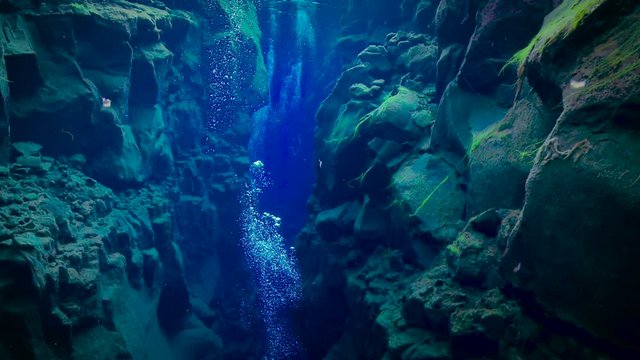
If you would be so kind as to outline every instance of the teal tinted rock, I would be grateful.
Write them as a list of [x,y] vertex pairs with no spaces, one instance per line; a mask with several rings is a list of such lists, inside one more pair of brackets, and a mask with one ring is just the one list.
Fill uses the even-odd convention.
[[525,183],[533,164],[538,151],[542,146],[545,138],[551,130],[556,119],[553,113],[544,107],[538,95],[533,92],[519,100],[500,123],[499,128],[503,128],[503,131],[490,130],[485,136],[475,136],[481,138],[470,155],[469,174],[469,214],[474,215],[489,208],[520,208],[524,201],[525,195]]
[[32,168],[40,168],[42,163],[42,160],[40,156],[26,155],[25,155],[18,157],[16,160],[16,164],[27,167]]
[[399,56],[397,62],[401,67],[414,73],[423,75],[427,79],[431,80],[435,79],[436,69],[436,62],[438,58],[438,53],[437,46],[433,45],[419,44],[408,49]]
[[391,185],[397,202],[406,206],[407,215],[415,217],[420,221],[421,230],[430,233],[439,240],[452,239],[456,234],[463,216],[465,205],[465,195],[459,188],[457,175],[454,169],[441,159],[430,154],[425,154],[415,159],[407,162],[394,174]]
[[373,88],[374,87],[370,88],[365,85],[361,83],[358,83],[353,85],[349,88],[349,92],[351,96],[355,99],[369,99],[373,97],[374,95]]
[[30,232],[14,235],[14,240],[15,244],[22,248],[26,250],[36,250],[42,253],[48,252],[52,250],[56,242],[51,238],[43,238],[36,235]]
[[402,353],[401,360],[444,360],[451,359],[451,356],[448,343],[441,341],[435,341],[424,343],[416,342],[409,348]]
[[348,202],[337,207],[320,212],[316,217],[315,222],[316,228],[318,232],[325,240],[330,241],[337,240],[341,235],[345,235],[351,233],[359,211],[360,205],[355,202]]
[[389,73],[392,69],[392,64],[388,56],[387,51],[383,46],[374,45],[370,45],[357,56],[367,67],[372,73],[377,74],[385,74]]
[[412,119],[413,114],[419,109],[421,98],[417,93],[404,87],[400,87],[397,93],[388,97],[373,111],[361,120],[356,127],[357,134],[361,132],[366,134],[370,137],[377,137],[388,140],[392,140],[397,142],[414,141],[422,134],[423,129],[419,127]]
[[369,197],[366,197],[354,224],[354,234],[356,238],[367,241],[372,240],[379,240],[384,238],[389,232],[389,220],[386,212],[379,204],[375,204]]
[[42,145],[32,142],[16,142],[18,143],[13,143],[12,145],[16,151],[18,151],[21,155],[30,156],[35,156],[39,155],[41,150],[42,150]]
[[504,245],[498,237],[504,216],[507,222],[511,220],[509,212],[488,210],[470,220],[452,243],[447,246],[445,254],[453,277],[462,284],[482,288],[492,288],[502,285],[503,281],[496,266],[499,262],[500,256],[504,251]]

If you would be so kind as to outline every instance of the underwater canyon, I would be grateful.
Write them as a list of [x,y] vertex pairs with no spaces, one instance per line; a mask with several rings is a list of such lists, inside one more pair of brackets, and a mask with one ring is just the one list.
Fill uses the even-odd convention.
[[0,359],[263,360],[640,359],[640,49],[640,3],[631,0],[0,0]]

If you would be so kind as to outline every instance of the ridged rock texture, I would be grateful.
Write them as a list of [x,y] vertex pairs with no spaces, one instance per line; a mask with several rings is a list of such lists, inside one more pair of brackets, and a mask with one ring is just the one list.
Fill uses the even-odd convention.
[[[639,356],[637,259],[640,254],[638,225],[640,182],[637,116],[640,103],[640,8],[636,2],[623,0],[573,1],[442,0],[438,1],[382,1],[366,8],[371,12],[384,7],[382,14],[410,14],[403,18],[357,23],[359,28],[345,28],[343,44],[349,43],[356,53],[317,112],[317,183],[309,207],[309,221],[296,242],[304,277],[305,302],[297,317],[313,359],[404,359],[493,358],[523,359],[632,358]],[[387,32],[377,38],[364,35]]]
[[[249,24],[257,24],[256,10],[250,2],[237,9],[228,1],[189,2],[123,1],[2,1],[0,4],[1,45],[0,82],[0,271],[0,359],[245,359],[258,356],[262,345],[251,341],[251,327],[241,323],[237,290],[251,287],[243,264],[237,242],[238,195],[248,163],[249,115],[265,102],[266,86],[259,31],[249,32],[234,20],[238,14]],[[216,63],[235,67],[227,86],[214,86],[209,78]],[[223,101],[234,111],[231,124],[220,122]],[[250,304],[252,292],[243,295]]]
[[[316,184],[308,205],[308,222],[294,243],[303,279],[304,298],[291,319],[310,359],[640,359],[639,217],[640,211],[640,6],[633,0],[330,0],[309,2],[317,9],[318,74],[304,106],[324,100],[316,112]],[[76,1],[0,0],[0,359],[153,359],[157,360],[260,359],[265,352],[256,289],[238,244],[239,195],[246,178],[251,115],[267,102],[269,85],[260,29],[262,1],[226,0],[152,0]],[[297,2],[275,2],[279,11],[290,11]]]

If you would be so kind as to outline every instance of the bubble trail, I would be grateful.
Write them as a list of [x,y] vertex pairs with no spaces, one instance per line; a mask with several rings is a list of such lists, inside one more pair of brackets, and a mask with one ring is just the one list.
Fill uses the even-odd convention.
[[279,232],[281,219],[269,213],[260,211],[258,198],[268,185],[268,179],[264,170],[264,164],[260,161],[255,161],[250,168],[250,180],[247,185],[243,200],[242,226],[243,230],[242,245],[249,264],[257,280],[261,311],[265,327],[267,340],[267,354],[263,360],[301,359],[302,355],[302,347],[290,328],[287,319],[287,312],[300,301],[302,292],[300,275],[297,268],[297,262],[293,248],[287,249],[283,236]]

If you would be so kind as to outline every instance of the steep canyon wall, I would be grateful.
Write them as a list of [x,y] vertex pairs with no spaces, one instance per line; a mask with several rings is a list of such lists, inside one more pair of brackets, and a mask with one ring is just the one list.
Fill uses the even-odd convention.
[[[348,2],[340,45],[356,53],[317,112],[317,183],[309,205],[311,216],[297,243],[305,280],[305,306],[298,319],[314,359],[571,358],[625,358],[637,353],[637,281],[633,280],[639,248],[635,243],[638,196],[637,110],[639,105],[638,6],[632,1],[440,1]],[[369,14],[358,18],[358,10]]]

